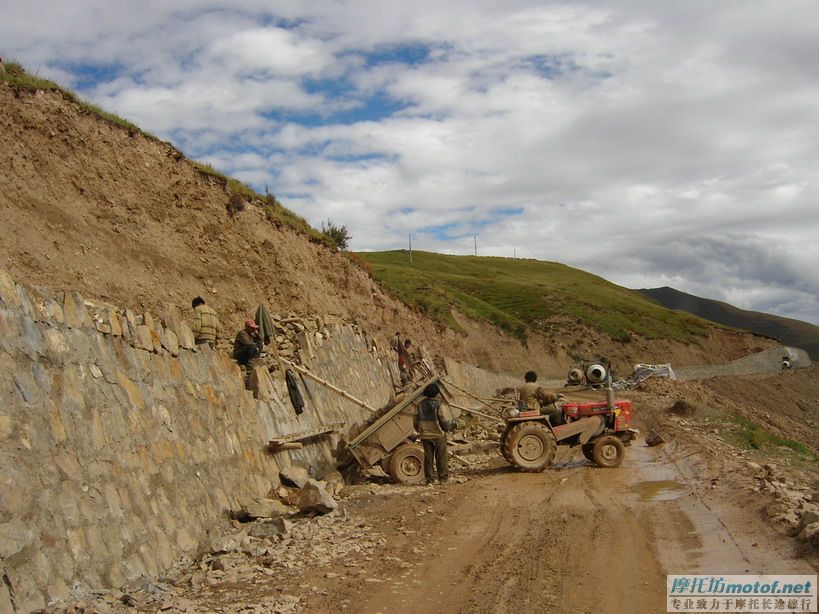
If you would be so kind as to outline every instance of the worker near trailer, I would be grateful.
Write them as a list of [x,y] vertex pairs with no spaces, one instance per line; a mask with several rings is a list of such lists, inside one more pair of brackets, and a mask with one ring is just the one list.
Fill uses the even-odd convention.
[[[502,396],[515,393],[518,399],[525,405],[527,410],[538,410],[544,415],[548,415],[551,426],[554,426],[565,423],[562,411],[553,404],[562,399],[563,395],[551,391],[537,384],[537,374],[533,371],[528,371],[524,376],[524,386],[502,388],[497,390],[496,394]],[[546,409],[551,405],[553,409]]]
[[192,307],[194,312],[194,316],[192,330],[193,331],[196,345],[200,346],[206,344],[213,348],[219,335],[219,322],[217,312],[212,308],[205,304],[205,300],[201,296],[197,296],[192,301]]
[[431,383],[425,387],[423,394],[424,398],[419,404],[414,421],[414,426],[424,447],[424,468],[425,478],[428,485],[434,483],[436,470],[438,479],[442,483],[449,482],[446,432],[452,431],[452,423],[447,420],[447,416],[442,410],[442,403],[439,397],[440,389],[436,383]]
[[397,359],[399,370],[401,386],[405,386],[412,382],[414,378],[414,370],[412,357],[410,353],[412,345],[410,339],[401,340],[400,332],[396,332],[391,344],[391,346],[397,354]]

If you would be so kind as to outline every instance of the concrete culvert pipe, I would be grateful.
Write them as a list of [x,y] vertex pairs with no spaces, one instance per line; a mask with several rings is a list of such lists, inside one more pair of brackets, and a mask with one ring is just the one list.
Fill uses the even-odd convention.
[[586,377],[587,381],[591,384],[598,384],[602,383],[605,379],[606,375],[606,369],[602,365],[596,364],[592,364],[587,368],[586,373]]
[[568,371],[567,377],[567,383],[571,385],[578,385],[582,383],[583,377],[583,371],[578,368],[573,368]]

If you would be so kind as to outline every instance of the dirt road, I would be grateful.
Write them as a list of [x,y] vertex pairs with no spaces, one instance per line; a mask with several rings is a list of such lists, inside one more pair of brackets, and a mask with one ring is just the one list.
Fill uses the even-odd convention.
[[381,535],[388,536],[386,545],[368,561],[348,561],[326,570],[312,570],[311,593],[301,601],[302,611],[316,612],[338,610],[367,613],[436,612],[499,613],[503,612],[636,613],[665,612],[665,573],[816,573],[807,562],[792,558],[791,543],[765,528],[750,501],[733,500],[692,476],[694,458],[682,459],[677,450],[650,449],[640,445],[631,448],[625,464],[618,470],[597,469],[581,458],[560,462],[541,475],[512,472],[499,460],[472,475],[468,482],[441,487],[388,487],[395,493],[385,497],[381,492],[353,498],[350,510],[362,509]]
[[273,540],[241,538],[242,546],[224,549],[127,594],[102,592],[80,611],[195,613],[314,613],[337,612],[369,614],[433,613],[498,614],[504,613],[629,614],[665,613],[666,573],[749,574],[816,574],[816,559],[796,558],[795,541],[762,520],[765,501],[723,463],[695,448],[673,443],[650,449],[640,441],[629,449],[624,464],[618,469],[598,469],[572,450],[560,449],[558,460],[542,474],[513,472],[495,452],[470,458],[483,466],[466,469],[451,462],[455,482],[442,486],[399,486],[386,479],[346,488],[340,509],[330,515],[295,520],[285,535]]

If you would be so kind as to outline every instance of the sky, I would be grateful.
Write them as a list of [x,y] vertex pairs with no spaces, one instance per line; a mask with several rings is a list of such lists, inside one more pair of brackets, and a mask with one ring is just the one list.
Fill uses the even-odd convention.
[[0,56],[76,91],[82,97],[177,145],[183,152],[276,197],[317,228],[328,221],[349,229],[351,250],[406,249],[411,238],[413,249],[468,255],[503,256],[562,262],[631,288],[668,287],[735,305],[819,324],[819,62],[819,1],[803,0],[558,2],[518,0],[491,1],[199,0],[0,1]]

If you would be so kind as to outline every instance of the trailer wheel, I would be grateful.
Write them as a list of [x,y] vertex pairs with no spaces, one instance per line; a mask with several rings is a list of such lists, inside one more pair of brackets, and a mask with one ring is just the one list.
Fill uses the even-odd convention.
[[414,443],[405,443],[394,450],[390,456],[389,473],[395,482],[403,484],[419,484],[424,482],[424,452],[422,446]]
[[581,448],[584,457],[588,460],[594,463],[595,462],[593,453],[594,445],[592,444],[583,444]]
[[556,451],[556,443],[553,435],[544,425],[538,422],[531,421],[518,423],[509,430],[504,442],[504,456],[514,466],[526,472],[540,472],[550,465],[554,458]]
[[593,460],[599,466],[605,468],[617,468],[622,462],[625,455],[625,448],[622,442],[616,437],[610,435],[599,438],[593,445]]

